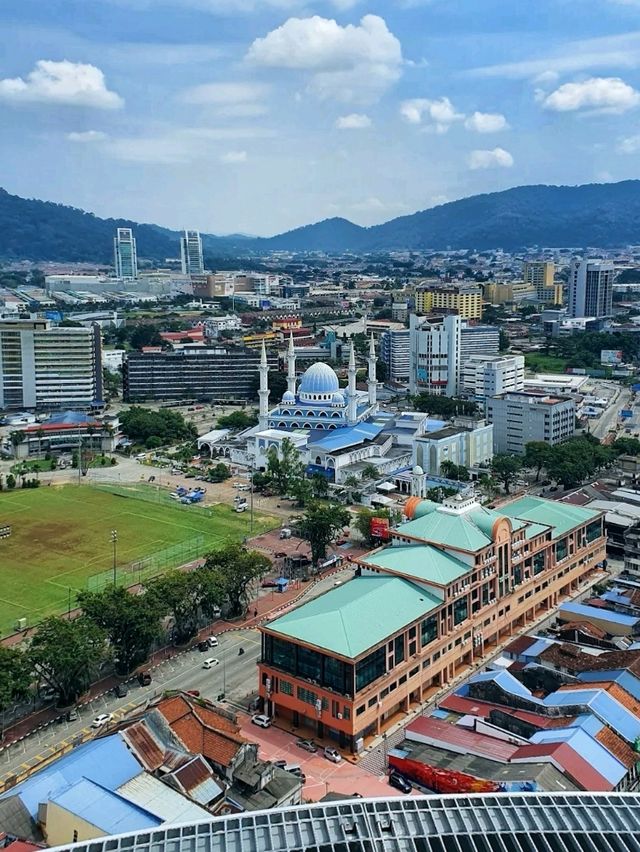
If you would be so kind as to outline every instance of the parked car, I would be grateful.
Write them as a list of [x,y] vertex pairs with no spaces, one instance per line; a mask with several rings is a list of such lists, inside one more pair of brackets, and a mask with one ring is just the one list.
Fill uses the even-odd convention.
[[266,579],[262,581],[261,586],[263,588],[273,588],[277,587],[277,583],[275,580],[271,579]]
[[192,689],[194,690],[187,690],[187,694],[188,694],[194,697],[199,697],[200,695],[200,691],[196,689]]
[[78,712],[76,708],[71,708],[73,709],[68,710],[66,714],[66,719],[69,723],[70,722],[78,720],[79,716]]
[[95,729],[101,728],[111,722],[113,718],[113,714],[109,713],[105,713],[97,716],[92,722],[91,727]]
[[389,785],[397,789],[406,795],[411,792],[413,788],[410,782],[399,773],[395,771],[391,771],[388,781]]
[[200,652],[204,652],[208,651],[209,647],[209,645],[208,641],[204,640],[199,642],[198,643],[197,647]]
[[126,697],[128,694],[128,686],[124,683],[120,683],[115,687],[114,692],[117,697]]
[[301,768],[298,764],[288,764],[284,766],[284,770],[292,774],[301,779],[303,783],[306,781],[306,777]]
[[150,684],[152,680],[151,674],[147,671],[143,671],[138,674],[138,681],[141,686],[146,686]]
[[209,658],[204,661],[202,668],[206,669],[210,669],[218,665],[219,664],[219,660],[215,658]]
[[274,766],[281,769],[285,769],[287,765],[287,761],[283,759],[280,759],[272,761]]
[[312,753],[316,753],[318,749],[315,743],[311,740],[306,740],[302,739],[296,741],[296,745],[302,749],[308,752]]
[[323,752],[325,758],[334,763],[340,763],[342,759],[340,752],[336,749],[332,747],[325,747]]
[[251,722],[256,725],[263,728],[267,728],[271,726],[271,721],[269,717],[263,714],[256,714],[251,717]]
[[212,635],[207,638],[207,642],[209,647],[217,647],[219,643],[217,637],[213,635]]

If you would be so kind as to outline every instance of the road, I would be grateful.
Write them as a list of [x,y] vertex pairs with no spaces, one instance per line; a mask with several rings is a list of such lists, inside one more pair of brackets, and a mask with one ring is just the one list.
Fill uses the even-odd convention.
[[621,409],[627,408],[632,395],[631,391],[627,388],[619,385],[615,385],[614,394],[610,397],[608,406],[604,411],[591,431],[593,435],[601,440],[606,437],[610,430],[615,428],[618,424],[618,417]]
[[[111,692],[98,698],[86,706],[79,708],[79,719],[73,722],[55,723],[4,750],[0,755],[0,776],[19,771],[27,762],[34,761],[48,749],[60,746],[87,729],[95,717],[102,713],[114,713],[118,719],[140,704],[158,697],[167,690],[198,690],[203,698],[214,700],[224,691],[231,706],[246,708],[249,697],[256,693],[258,684],[256,664],[260,653],[259,631],[252,629],[239,629],[219,634],[219,646],[203,653],[196,650],[186,651],[152,670],[153,681],[148,687],[140,687],[136,680],[129,683],[129,695],[120,699]],[[326,578],[309,588],[303,598],[311,599],[332,588],[335,583],[347,581],[353,570],[345,569]],[[203,669],[203,661],[209,657],[219,659],[219,664],[211,669]],[[244,649],[244,655],[237,654],[240,647]]]

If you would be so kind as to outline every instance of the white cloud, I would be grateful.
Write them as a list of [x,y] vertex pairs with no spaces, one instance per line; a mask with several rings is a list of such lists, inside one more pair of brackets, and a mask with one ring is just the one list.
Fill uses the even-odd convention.
[[66,136],[67,140],[77,143],[92,143],[104,141],[108,138],[106,133],[100,131],[88,130],[89,131],[73,132],[69,132]]
[[220,162],[226,164],[236,164],[243,163],[247,161],[247,151],[230,151],[225,153],[220,156]]
[[335,125],[337,129],[365,129],[371,127],[372,123],[370,117],[365,114],[351,113],[351,114],[339,117],[336,122]]
[[0,80],[0,99],[10,103],[45,103],[59,105],[67,105],[105,109],[115,109],[123,106],[123,100],[117,93],[108,90],[103,72],[98,68],[90,64],[76,63],[65,60],[59,62],[40,59],[25,78],[8,78]]
[[185,91],[182,97],[185,102],[193,104],[206,105],[212,104],[217,105],[224,105],[248,103],[260,100],[268,96],[269,88],[266,84],[246,82],[227,82],[225,83],[212,83],[199,85]]
[[619,153],[631,155],[640,152],[640,135],[634,135],[620,139],[617,144],[616,149]]
[[259,66],[302,71],[311,74],[309,89],[321,99],[333,98],[345,102],[373,102],[401,76],[402,52],[400,42],[389,30],[384,19],[375,15],[365,15],[358,25],[341,26],[334,20],[316,16],[307,18],[290,18],[279,27],[253,42],[247,54],[248,61]]
[[421,124],[426,121],[426,127],[434,130],[438,133],[446,133],[453,123],[464,120],[464,114],[458,113],[447,96],[436,100],[426,99],[412,99],[402,102],[400,106],[400,113],[405,120],[412,124]]
[[504,115],[496,113],[484,113],[476,111],[465,120],[465,128],[484,134],[497,132],[508,129],[508,124]]
[[139,137],[124,137],[110,139],[103,144],[106,153],[117,160],[148,165],[162,165],[187,163],[199,160],[209,160],[217,154],[212,143],[226,142],[228,144],[238,140],[271,138],[276,134],[267,128],[224,128],[205,128],[170,128],[153,136]]
[[621,113],[636,107],[640,102],[640,93],[621,79],[616,77],[603,78],[595,77],[579,82],[565,83],[541,100],[543,108],[559,112],[575,111],[586,108],[601,111]]
[[469,154],[468,163],[470,169],[474,170],[496,168],[511,168],[514,164],[514,160],[511,154],[503,148],[497,147],[491,150],[474,150]]

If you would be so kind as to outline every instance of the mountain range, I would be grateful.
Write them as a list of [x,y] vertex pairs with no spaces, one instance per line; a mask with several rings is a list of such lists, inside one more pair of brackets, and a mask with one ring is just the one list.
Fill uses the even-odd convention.
[[[219,236],[202,234],[205,255],[248,255],[275,251],[364,253],[395,250],[496,249],[515,250],[533,246],[614,247],[640,243],[640,180],[630,180],[617,183],[570,186],[531,185],[464,198],[370,227],[362,227],[342,218],[332,218],[268,238],[257,238],[240,235]],[[162,261],[166,258],[179,256],[179,233],[153,224],[141,224],[122,219],[103,219],[73,207],[12,195],[0,188],[0,258],[5,260],[26,259],[37,261],[83,261],[108,264],[112,259],[113,236],[117,227],[132,227],[135,232],[139,257]]]

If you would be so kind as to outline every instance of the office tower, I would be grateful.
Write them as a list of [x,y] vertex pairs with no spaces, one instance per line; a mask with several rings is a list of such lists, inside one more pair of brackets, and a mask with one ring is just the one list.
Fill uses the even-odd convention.
[[523,279],[525,284],[535,288],[537,301],[558,304],[562,304],[562,284],[555,284],[555,263],[547,261],[528,261],[523,264]]
[[56,326],[46,319],[0,319],[0,409],[26,409],[85,408],[102,400],[101,336],[99,327],[66,327]]
[[410,331],[406,329],[391,329],[381,334],[381,357],[387,368],[387,378],[394,382],[407,382],[410,374]]
[[570,267],[568,305],[568,314],[572,317],[590,317],[597,318],[610,316],[612,312],[612,299],[615,271],[613,262],[600,260],[583,260],[573,262]]
[[118,228],[114,241],[114,258],[116,277],[126,280],[132,280],[136,279],[138,275],[136,241],[133,235],[133,231],[128,228]]
[[494,449],[496,453],[524,454],[527,442],[543,442],[553,446],[573,436],[575,429],[575,401],[569,397],[551,396],[543,392],[512,392],[485,399],[486,422],[493,424]]
[[525,366],[524,355],[471,355],[462,361],[461,372],[460,391],[478,401],[482,401],[486,398],[511,391],[522,391],[524,387],[524,372]]
[[456,313],[464,319],[480,319],[482,315],[482,290],[478,285],[469,283],[452,284],[430,283],[418,287],[415,294],[415,304],[416,312],[424,315],[439,311],[451,311]]
[[204,265],[202,243],[200,233],[195,230],[185,230],[180,242],[181,246],[181,255],[182,273],[192,275],[202,275],[204,272]]

